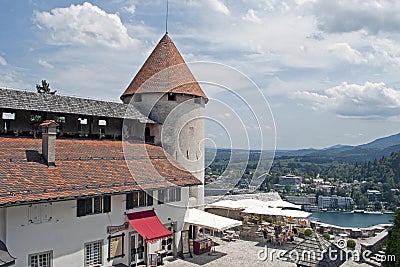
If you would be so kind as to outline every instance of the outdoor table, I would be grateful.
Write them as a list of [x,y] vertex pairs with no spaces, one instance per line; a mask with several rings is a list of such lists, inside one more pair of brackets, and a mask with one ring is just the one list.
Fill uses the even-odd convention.
[[161,265],[165,264],[163,262],[163,258],[167,255],[167,251],[163,249],[160,250],[158,250],[154,252],[158,255],[157,260],[157,264]]
[[236,232],[233,230],[226,230],[225,232],[229,234],[233,234]]

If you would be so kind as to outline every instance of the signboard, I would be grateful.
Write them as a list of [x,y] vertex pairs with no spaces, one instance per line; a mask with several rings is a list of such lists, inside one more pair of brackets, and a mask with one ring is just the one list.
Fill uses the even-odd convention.
[[184,231],[181,231],[181,236],[182,250],[181,255],[182,253],[182,258],[184,258],[184,254],[185,254],[189,253],[191,258],[192,256],[190,249],[189,235],[189,231],[187,230]]
[[107,232],[108,234],[112,234],[128,229],[129,225],[128,221],[127,223],[126,221],[124,224],[116,226],[107,226]]
[[106,260],[110,261],[112,259],[125,256],[124,251],[124,238],[125,234],[123,232],[121,235],[113,236],[108,236],[109,242],[108,259]]

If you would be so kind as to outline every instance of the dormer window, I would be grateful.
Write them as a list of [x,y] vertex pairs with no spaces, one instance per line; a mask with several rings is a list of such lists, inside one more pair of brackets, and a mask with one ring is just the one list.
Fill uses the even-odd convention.
[[134,102],[142,102],[142,94],[138,93],[134,94]]
[[87,118],[80,118],[82,117],[78,118],[78,122],[79,121],[81,125],[87,125],[88,123],[88,122]]
[[168,101],[176,101],[176,94],[172,93],[168,93]]
[[107,121],[104,119],[99,119],[98,124],[100,126],[106,126],[107,125]]

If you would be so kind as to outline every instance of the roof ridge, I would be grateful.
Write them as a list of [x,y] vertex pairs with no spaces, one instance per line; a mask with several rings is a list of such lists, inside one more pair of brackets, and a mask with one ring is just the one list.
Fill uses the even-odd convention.
[[78,99],[87,100],[92,101],[109,103],[127,105],[127,104],[115,101],[102,100],[90,98],[89,97],[73,96],[58,94],[50,94],[40,93],[32,91],[29,91],[25,89],[4,88],[0,88],[0,90],[4,90],[22,93],[33,94],[41,96],[52,97],[60,97]]

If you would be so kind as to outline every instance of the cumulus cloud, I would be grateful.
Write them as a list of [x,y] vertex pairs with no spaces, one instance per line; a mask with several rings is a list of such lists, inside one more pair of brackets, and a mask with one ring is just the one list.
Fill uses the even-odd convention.
[[392,32],[400,32],[400,28],[398,26],[400,23],[400,18],[398,15],[400,11],[400,2],[388,0],[376,1],[366,1],[362,0],[346,1],[334,1],[316,0],[313,5],[314,13],[318,21],[319,28],[324,31],[333,33],[358,31],[363,29],[371,33],[377,33],[381,31]]
[[253,22],[257,23],[261,23],[261,19],[257,16],[255,11],[253,10],[255,9],[249,9],[246,14],[246,15],[243,16],[242,19]]
[[39,65],[45,68],[50,69],[54,68],[54,66],[46,61],[46,60],[39,59],[38,62]]
[[4,58],[5,57],[0,56],[0,65],[1,65],[5,66],[9,64],[7,62]]
[[222,13],[229,16],[230,12],[228,8],[224,3],[219,0],[209,0],[209,3],[212,9],[215,11]]
[[127,34],[127,29],[122,23],[120,17],[116,14],[110,14],[96,6],[86,2],[81,5],[72,5],[66,8],[55,8],[48,12],[34,12],[34,19],[39,27],[49,29],[52,33],[51,38],[54,44],[79,44],[87,46],[102,45],[110,47],[119,48],[127,47],[136,41]]
[[367,82],[363,85],[351,84],[345,82],[340,85],[325,90],[321,93],[305,91],[299,92],[295,92],[292,96],[305,100],[309,102],[315,110],[328,110],[333,112],[340,116],[350,118],[375,119],[380,119],[400,115],[400,91],[393,88],[389,87],[384,83],[377,83]]

